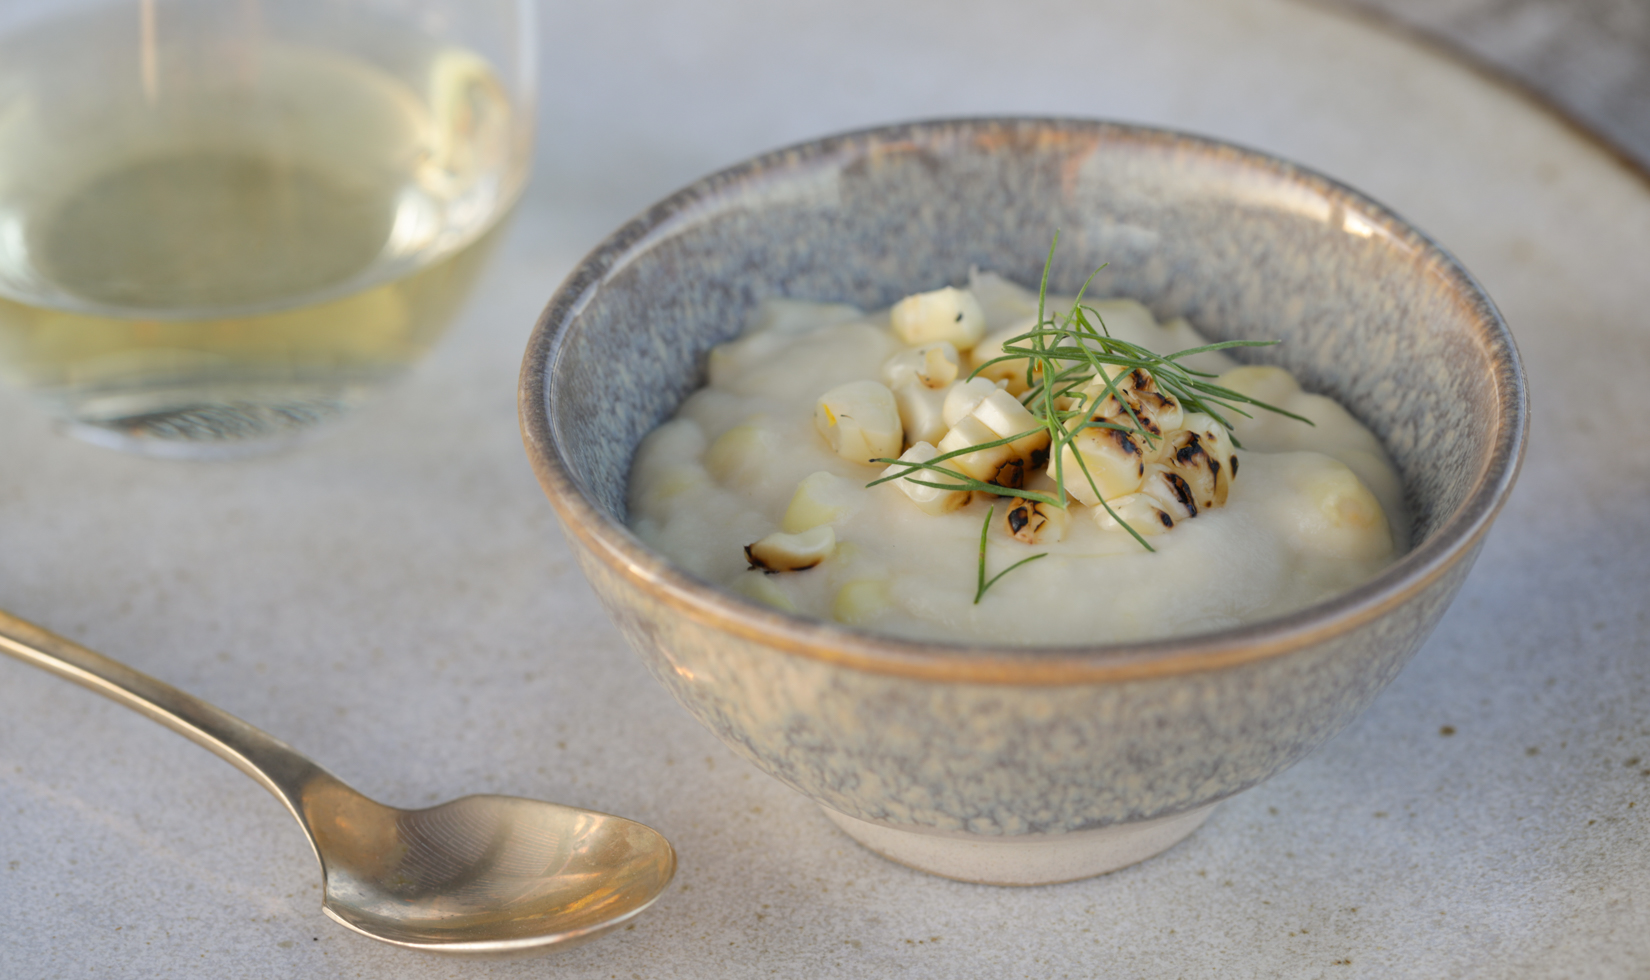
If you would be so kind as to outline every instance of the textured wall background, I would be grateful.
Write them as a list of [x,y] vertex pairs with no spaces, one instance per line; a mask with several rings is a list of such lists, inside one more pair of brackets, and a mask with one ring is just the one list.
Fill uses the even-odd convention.
[[1590,126],[1644,166],[1650,167],[1650,0],[1330,0],[1336,4],[1391,19],[1434,36],[1512,74]]

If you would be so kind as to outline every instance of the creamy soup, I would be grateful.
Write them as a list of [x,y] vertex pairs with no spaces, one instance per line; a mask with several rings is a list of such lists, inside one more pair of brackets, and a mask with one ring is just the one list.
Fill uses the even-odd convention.
[[[630,524],[638,536],[695,575],[781,610],[896,636],[1011,645],[1089,645],[1211,631],[1288,612],[1345,591],[1393,561],[1408,545],[1401,483],[1379,440],[1332,399],[1304,392],[1282,368],[1239,365],[1221,351],[1198,353],[1180,363],[1219,376],[1215,383],[1306,418],[1311,424],[1244,404],[1252,418],[1225,411],[1233,432],[1153,391],[1151,376],[1094,378],[1091,405],[1113,404],[1123,425],[1088,428],[1066,447],[1062,468],[1030,439],[973,453],[967,449],[1025,431],[1014,412],[1034,396],[1023,361],[1004,361],[969,375],[1037,322],[1037,296],[996,276],[975,273],[967,289],[936,290],[873,314],[845,305],[776,301],[765,304],[739,338],[710,352],[707,382],[639,446],[629,485]],[[1112,336],[1165,355],[1208,343],[1184,319],[1159,324],[1139,302],[1115,299],[1089,303]],[[938,466],[1065,501],[1031,508],[1026,498],[924,487],[914,481],[957,485],[934,471],[887,461],[929,459],[957,452]],[[1038,554],[979,593],[982,524],[986,578]]]

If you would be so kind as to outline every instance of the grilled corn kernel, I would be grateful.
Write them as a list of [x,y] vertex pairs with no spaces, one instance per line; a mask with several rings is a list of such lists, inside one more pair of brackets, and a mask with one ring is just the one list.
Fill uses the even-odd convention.
[[781,530],[790,534],[797,534],[822,525],[834,524],[846,519],[857,509],[863,498],[862,489],[858,484],[825,471],[818,471],[802,480],[794,493],[781,522]]
[[1095,524],[1103,530],[1123,530],[1117,519],[1119,518],[1142,536],[1158,535],[1173,528],[1175,523],[1174,518],[1164,511],[1153,498],[1144,493],[1136,493],[1121,496],[1107,501],[1110,511],[1099,505],[1091,510]]
[[[896,488],[926,513],[937,516],[958,509],[970,500],[969,491],[948,491],[914,482],[910,478],[903,478],[891,481],[888,485]],[[952,480],[944,474],[928,470],[891,465],[881,473],[885,477],[900,474],[929,482],[942,483]],[[936,447],[926,442],[918,442],[899,457],[904,462],[927,462],[939,454]]]
[[1015,455],[1025,461],[1028,470],[1037,468],[1046,462],[1050,437],[1044,425],[1013,396],[1004,390],[996,390],[987,395],[970,414],[1002,439],[1030,432],[1009,444]]
[[1201,506],[1197,490],[1181,473],[1161,463],[1147,465],[1138,494],[1150,498],[1163,511],[1176,520],[1187,520],[1196,517],[1207,505]]
[[903,446],[903,431],[897,406],[893,395],[885,385],[869,380],[851,382],[832,388],[816,401],[814,416],[815,427],[839,456],[866,465],[879,458],[897,457]]
[[1056,543],[1064,538],[1070,519],[1070,510],[1037,501],[1018,499],[1004,514],[1004,529],[1014,538],[1024,543],[1034,545]]
[[[978,372],[977,376],[996,382],[1003,382],[1010,393],[1014,395],[1022,394],[1028,388],[1026,374],[1029,358],[1012,358],[990,364],[986,363],[1003,356],[1003,347],[1008,341],[1029,331],[1035,326],[1036,318],[1031,318],[985,337],[971,351],[971,363]],[[1033,383],[1040,375],[1040,367],[1034,366]]]
[[[1138,490],[1145,471],[1145,458],[1137,437],[1114,429],[1090,428],[1082,431],[1063,447],[1060,455],[1061,479],[1068,494],[1085,504],[1094,505],[1099,502],[1095,489],[1107,500]],[[1051,462],[1048,475],[1055,476],[1055,470]]]
[[1146,370],[1104,365],[1111,380],[1111,388],[1097,378],[1079,390],[1091,420],[1104,421],[1139,429],[1151,437],[1141,439],[1149,453],[1161,450],[1160,436],[1182,426],[1185,416],[1178,399],[1157,390],[1155,379]]
[[943,408],[947,388],[931,388],[912,380],[894,389],[893,393],[903,429],[905,441],[912,444],[923,442],[936,443],[944,436],[948,428],[943,417]]
[[895,390],[908,382],[914,381],[930,389],[944,388],[958,377],[960,356],[955,346],[947,341],[940,341],[897,353],[883,364],[883,378],[888,387]]
[[[1002,486],[1018,488],[1024,483],[1025,463],[1013,450],[1010,445],[1005,444],[962,454],[947,461],[948,465],[977,480]],[[1003,438],[970,415],[958,420],[936,447],[942,454],[997,441]]]
[[913,346],[940,341],[949,341],[960,351],[969,350],[979,341],[985,330],[984,314],[976,298],[968,290],[946,287],[941,289],[907,296],[893,306],[890,316],[893,332],[905,343]]
[[756,542],[745,547],[744,551],[752,567],[768,572],[799,571],[814,567],[826,559],[836,549],[835,529],[827,524],[796,534],[778,532],[768,535]]
[[984,398],[1000,388],[996,383],[983,378],[976,377],[954,384],[947,389],[943,407],[943,420],[947,426],[954,426],[961,419],[971,414]]
[[1193,490],[1198,506],[1204,509],[1225,505],[1235,468],[1235,456],[1228,432],[1210,416],[1198,412],[1186,416],[1184,428],[1169,434],[1161,462],[1182,477]]

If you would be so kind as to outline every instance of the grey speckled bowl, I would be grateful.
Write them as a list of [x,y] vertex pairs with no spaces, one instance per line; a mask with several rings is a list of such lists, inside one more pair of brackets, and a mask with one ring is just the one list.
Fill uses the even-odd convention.
[[[911,124],[828,138],[764,156],[690,185],[621,229],[586,258],[553,297],[529,344],[521,376],[520,408],[527,450],[586,573],[619,628],[678,700],[738,753],[815,800],[853,837],[890,858],[943,875],[995,883],[1040,883],[1094,875],[1152,855],[1192,832],[1215,804],[1296,762],[1360,712],[1420,646],[1457,590],[1516,475],[1527,430],[1527,396],[1513,340],[1489,299],[1449,255],[1383,207],[1339,184],[1272,157],[1182,134],[1089,121],[991,118]],[[1349,593],[1292,615],[1218,633],[1120,646],[1023,650],[900,641],[777,613],[694,579],[645,546],[624,527],[627,471],[638,441],[702,382],[707,350],[733,337],[760,299],[779,296],[881,307],[910,292],[964,279],[972,265],[1035,282],[1054,229],[1063,231],[1050,289],[1069,293],[1102,261],[1094,295],[1132,296],[1217,338],[1282,338],[1254,356],[1288,366],[1308,389],[1333,395],[1384,440],[1401,471],[1414,518],[1414,549],[1378,577]]]

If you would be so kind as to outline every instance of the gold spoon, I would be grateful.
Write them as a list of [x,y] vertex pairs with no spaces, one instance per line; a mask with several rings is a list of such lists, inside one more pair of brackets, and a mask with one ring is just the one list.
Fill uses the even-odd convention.
[[624,818],[536,800],[490,795],[465,797],[427,809],[403,810],[384,806],[360,794],[279,740],[203,701],[0,610],[0,650],[98,692],[152,718],[208,748],[254,778],[282,802],[302,826],[322,866],[325,914],[356,932],[398,946],[453,954],[511,954],[586,941],[634,917],[657,898],[675,874],[675,853],[667,840],[651,828]]

